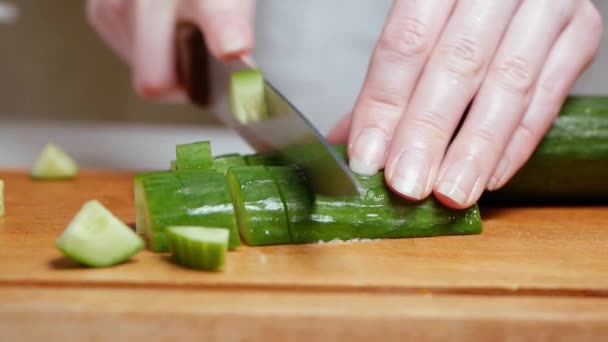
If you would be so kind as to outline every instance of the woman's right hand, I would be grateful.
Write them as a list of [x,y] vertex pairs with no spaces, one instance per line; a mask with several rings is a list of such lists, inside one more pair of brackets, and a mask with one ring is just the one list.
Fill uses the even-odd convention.
[[175,64],[174,38],[177,22],[183,20],[193,22],[200,28],[204,35],[209,50],[217,59],[226,60],[246,55],[253,48],[253,16],[255,8],[254,0],[88,0],[87,9],[88,20],[102,38],[131,68],[134,88],[143,97],[157,99],[183,97],[183,93],[178,81]]

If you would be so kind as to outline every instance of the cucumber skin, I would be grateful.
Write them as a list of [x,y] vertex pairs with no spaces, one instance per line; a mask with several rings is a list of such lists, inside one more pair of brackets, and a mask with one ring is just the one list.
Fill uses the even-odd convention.
[[608,182],[605,178],[608,174],[608,97],[586,96],[573,96],[566,101],[554,123],[529,160],[503,188],[483,195],[481,202],[496,203],[608,203]]
[[246,245],[263,245],[286,244],[291,242],[285,210],[277,185],[272,175],[262,166],[231,167],[226,176],[237,218],[237,222],[241,238]]
[[[380,172],[373,176],[357,176],[361,186],[362,193],[359,197],[343,200],[316,195],[307,220],[301,218],[301,212],[297,221],[292,220],[290,232],[293,243],[311,243],[323,241],[360,239],[422,237],[442,235],[453,235],[478,234],[482,230],[479,209],[476,205],[464,210],[454,210],[446,207],[433,197],[417,203],[407,201],[396,196],[385,184],[384,173]],[[300,187],[299,193],[304,193],[306,185],[304,180],[300,184],[292,183],[278,183],[284,192],[294,192],[298,190],[288,188]],[[308,209],[302,209],[303,213]]]
[[[229,248],[233,249],[240,246],[240,242],[233,208],[226,184],[224,175],[213,170],[181,171],[161,171],[138,175],[135,180],[141,182],[145,192],[145,197],[147,204],[150,229],[144,233],[148,236],[151,251],[160,252],[169,251],[165,229],[169,226],[210,226],[228,229],[230,233],[229,242]],[[136,218],[137,223],[144,219]]]
[[176,145],[176,164],[175,166],[177,170],[196,170],[213,169],[213,160],[211,152],[211,147],[209,141],[203,141],[186,144]]
[[230,167],[239,166],[243,166],[247,165],[245,159],[242,155],[238,154],[226,154],[224,155],[217,156],[213,158],[213,166],[217,172],[226,173]]

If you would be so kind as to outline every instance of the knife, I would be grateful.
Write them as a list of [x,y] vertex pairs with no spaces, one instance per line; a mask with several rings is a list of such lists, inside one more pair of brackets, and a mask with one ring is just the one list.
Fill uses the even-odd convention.
[[[176,32],[176,58],[179,81],[184,88],[191,102],[197,105],[210,108],[213,114],[224,124],[232,128],[257,152],[277,152],[285,162],[298,165],[304,172],[315,192],[330,196],[353,196],[359,194],[359,185],[349,168],[315,127],[278,90],[265,79],[265,96],[270,115],[257,121],[241,123],[231,113],[227,91],[230,74],[235,71],[252,68],[252,63],[244,59],[237,59],[226,62],[222,62],[210,57],[201,32],[194,24],[182,22],[178,24]],[[209,86],[213,81],[213,87]]]

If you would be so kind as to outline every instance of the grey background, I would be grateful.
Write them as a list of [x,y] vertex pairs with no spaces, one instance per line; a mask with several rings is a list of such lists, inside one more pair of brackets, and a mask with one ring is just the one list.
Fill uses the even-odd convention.
[[[19,7],[20,18],[13,24],[0,24],[0,135],[0,166],[29,166],[42,144],[50,140],[59,142],[85,166],[101,167],[154,168],[164,165],[171,159],[175,143],[214,137],[216,152],[248,151],[248,147],[233,133],[219,126],[211,116],[187,105],[153,103],[138,98],[132,90],[128,67],[117,59],[86,23],[84,15],[84,1],[70,0],[6,0]],[[327,132],[340,116],[351,109],[362,83],[371,51],[382,26],[391,0],[259,0],[257,8],[256,47],[254,55],[268,78],[296,103],[323,132]],[[608,33],[596,61],[577,83],[573,93],[584,94],[608,94]],[[606,18],[608,12],[608,0],[595,2]]]

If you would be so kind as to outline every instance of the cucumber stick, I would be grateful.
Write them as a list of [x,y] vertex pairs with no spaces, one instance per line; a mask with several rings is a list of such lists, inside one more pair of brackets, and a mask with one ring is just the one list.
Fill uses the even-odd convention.
[[147,237],[151,250],[159,252],[164,252],[168,250],[166,228],[170,226],[204,226],[221,228],[229,230],[229,245],[231,249],[238,247],[240,243],[233,206],[228,191],[224,175],[213,170],[182,171],[178,170],[154,172],[138,175],[134,182],[137,232],[141,232]]
[[56,242],[56,247],[68,257],[84,265],[94,267],[103,267],[115,265],[124,261],[141,250],[145,245],[144,241],[128,227],[96,200],[86,202]]
[[5,215],[4,196],[4,184],[3,180],[0,180],[0,217],[2,217]]
[[268,117],[268,110],[265,97],[265,85],[262,73],[258,70],[253,69],[251,70],[241,70],[232,73],[230,81],[230,96],[231,110],[234,117],[240,122],[245,124],[263,119]]
[[213,159],[212,159],[210,143],[206,140],[201,142],[196,142],[188,144],[176,145],[176,159],[175,168],[178,170],[186,170],[209,169],[213,168]]
[[49,143],[43,148],[30,172],[31,176],[36,179],[65,179],[74,177],[77,174],[79,169],[75,161],[55,144]]
[[193,269],[219,271],[224,267],[228,247],[229,231],[221,228],[173,226],[167,228],[167,233],[169,249],[172,259],[179,264]]
[[241,239],[248,245],[286,244],[291,242],[284,206],[273,176],[262,166],[231,167],[226,176],[230,193],[235,209]]

